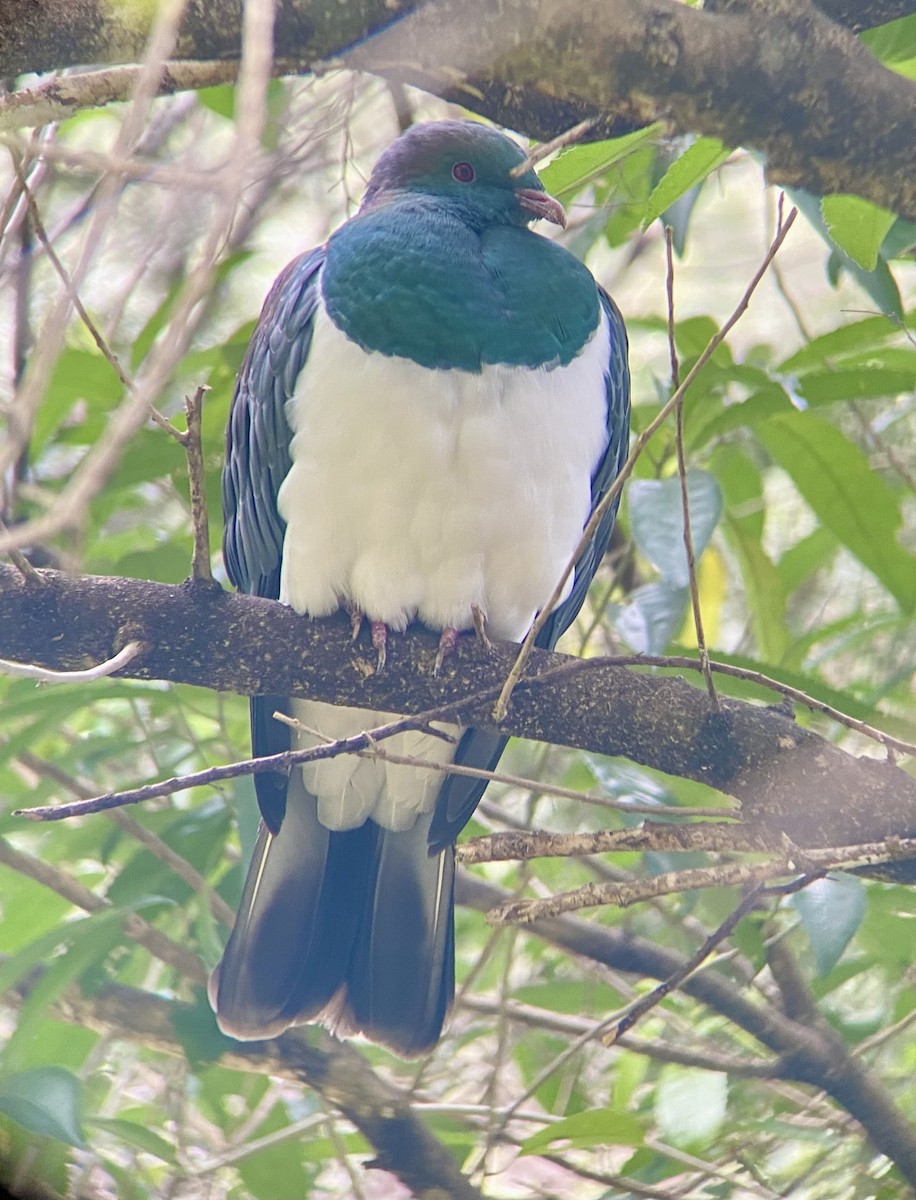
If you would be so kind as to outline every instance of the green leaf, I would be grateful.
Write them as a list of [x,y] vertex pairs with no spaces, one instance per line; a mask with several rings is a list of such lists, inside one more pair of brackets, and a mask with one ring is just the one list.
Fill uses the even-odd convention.
[[831,237],[837,246],[865,270],[871,271],[876,268],[879,252],[885,236],[895,220],[895,214],[860,197],[852,195],[832,195],[824,197],[821,203],[822,215]]
[[[297,1138],[279,1139],[273,1144],[254,1149],[243,1157],[237,1156],[245,1150],[244,1145],[236,1147],[235,1165],[249,1195],[267,1200],[275,1200],[279,1196],[306,1197],[311,1194],[312,1171],[306,1168]],[[259,1140],[272,1133],[279,1134],[289,1126],[291,1119],[287,1107],[279,1102],[271,1110],[267,1117],[252,1133]]]
[[785,595],[778,571],[764,549],[760,538],[747,523],[728,514],[723,526],[726,537],[737,554],[759,656],[769,664],[780,663],[787,649],[789,640],[785,617]]
[[830,531],[821,526],[791,547],[780,557],[777,567],[786,595],[790,595],[804,583],[808,582],[815,571],[832,560],[837,548],[837,540]]
[[558,1141],[569,1141],[571,1148],[585,1148],[593,1146],[641,1146],[644,1140],[644,1130],[642,1122],[633,1114],[604,1108],[580,1112],[543,1128],[523,1142],[520,1148],[521,1154],[535,1154]]
[[760,425],[756,434],[775,462],[782,466],[819,519],[888,589],[905,613],[916,610],[916,561],[899,544],[894,536],[901,519],[898,501],[891,489],[871,467],[866,456],[834,426],[810,413],[786,413]]
[[692,187],[704,179],[727,159],[732,152],[719,139],[711,137],[699,137],[688,148],[666,171],[650,195],[647,203],[644,225],[648,226]]
[[723,1074],[698,1069],[670,1066],[662,1070],[655,1102],[655,1115],[663,1136],[677,1146],[700,1146],[708,1144],[718,1132],[726,1115],[728,1087],[727,1077]]
[[235,99],[236,93],[235,86],[231,84],[222,84],[198,89],[196,93],[197,102],[218,115],[230,120],[235,120]]
[[871,51],[886,67],[911,79],[916,79],[916,16],[908,15],[863,32],[861,38]]
[[902,323],[883,315],[869,316],[830,331],[812,340],[780,364],[777,370],[781,373],[793,373],[807,370],[814,366],[823,365],[858,352],[866,352],[880,347],[887,339],[896,335],[904,328],[912,328],[916,323],[916,314],[909,314],[908,320]]
[[625,605],[611,607],[615,630],[635,653],[660,655],[680,628],[689,594],[687,587],[677,587],[664,580],[636,588]]
[[49,1137],[79,1148],[86,1148],[86,1143],[81,1129],[80,1114],[83,1084],[73,1073],[58,1067],[45,1067],[0,1077],[0,1111],[31,1133]]
[[792,903],[800,917],[811,944],[818,976],[826,976],[837,963],[850,941],[859,928],[866,913],[867,901],[864,884],[853,875],[837,873],[813,882],[792,898]]
[[75,945],[86,939],[92,941],[110,926],[119,924],[129,912],[133,912],[150,905],[168,903],[160,897],[144,896],[125,906],[102,910],[49,931],[22,948],[18,953],[0,963],[0,994],[14,986],[34,967],[45,963],[60,944]]
[[[680,477],[663,480],[634,480],[629,487],[629,511],[632,535],[640,552],[655,566],[666,582],[678,588],[688,587],[689,573],[684,537],[684,515]],[[698,560],[710,539],[722,513],[722,497],[716,478],[706,471],[690,469],[686,476],[691,531],[695,556]]]
[[555,197],[573,194],[600,177],[614,164],[629,155],[637,148],[658,138],[661,132],[661,125],[653,124],[621,137],[572,147],[564,151],[540,173],[540,178],[546,190]]
[[95,1118],[87,1118],[86,1125],[109,1132],[120,1142],[152,1155],[171,1165],[178,1165],[174,1146],[154,1131],[145,1126],[129,1120],[118,1118]]

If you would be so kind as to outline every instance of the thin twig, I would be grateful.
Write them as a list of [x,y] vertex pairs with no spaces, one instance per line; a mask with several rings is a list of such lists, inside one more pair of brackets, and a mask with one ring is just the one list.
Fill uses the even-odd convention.
[[[19,549],[12,547],[7,549],[6,554],[29,585],[44,587],[45,581],[42,575]],[[0,518],[0,534],[7,531],[7,524]]]
[[637,438],[629,455],[611,486],[594,510],[566,567],[552,594],[540,611],[525,638],[494,707],[494,719],[499,723],[505,717],[512,694],[524,671],[535,645],[535,640],[561,598],[576,563],[594,536],[602,520],[616,500],[649,441],[676,408],[689,388],[715,351],[745,312],[756,289],[786,238],[797,217],[797,209],[793,208],[784,222],[780,222],[773,240],[762,262],[732,313],[708,343],[683,381],[657,415]]
[[305,750],[292,750],[273,755],[217,766],[117,793],[108,793],[88,800],[55,806],[44,806],[17,810],[12,814],[37,821],[53,821],[105,811],[171,795],[194,787],[205,786],[247,775],[269,772],[287,775],[294,766],[368,748],[374,743],[407,731],[423,728],[429,717],[411,718],[402,718],[375,729]]
[[[690,519],[689,494],[683,431],[683,395],[675,410],[676,432],[675,440],[683,515],[683,538],[687,562],[689,586],[699,657],[711,705],[715,713],[720,711],[719,701],[709,664],[709,658],[703,624],[697,577],[697,566]],[[666,225],[665,234],[667,267],[666,278],[667,312],[667,329],[673,391],[678,391],[680,380],[680,368],[675,339],[674,300],[674,266],[672,228]]]
[[[193,866],[153,832],[127,813],[116,809],[108,813],[108,818],[128,835],[137,841],[187,883],[198,896],[207,898],[210,909],[216,919],[229,926],[233,924],[234,914],[232,909]],[[17,759],[29,770],[43,778],[49,779],[81,799],[92,799],[93,793],[88,786],[65,772],[55,765],[27,751],[17,755]]]
[[539,919],[606,904],[626,907],[658,896],[704,888],[740,885],[756,885],[768,879],[801,871],[807,875],[819,874],[830,870],[872,866],[913,856],[916,851],[916,838],[903,839],[889,838],[884,841],[832,848],[800,849],[796,847],[758,863],[735,863],[664,873],[647,879],[625,883],[591,883],[577,889],[540,900],[515,900],[491,910],[487,917],[493,924],[528,923]]
[[[754,669],[741,667],[711,659],[709,665],[711,671],[761,686],[828,717],[889,749],[908,755],[916,755],[916,744],[899,739],[812,696],[802,690],[781,682]],[[681,655],[661,656],[636,654],[574,660],[548,670],[528,680],[529,687],[550,682],[572,673],[614,666],[622,667],[635,666],[701,671],[701,665],[697,659]]]
[[144,651],[144,643],[137,641],[131,641],[113,657],[95,666],[83,670],[65,671],[58,671],[30,664],[23,664],[0,659],[0,673],[14,677],[28,678],[45,683],[82,683],[110,676],[137,658]]
[[[366,749],[355,752],[357,757],[377,760],[445,774],[453,774],[535,791],[540,794],[568,799],[614,811],[658,817],[660,806],[656,803],[643,803],[623,800],[617,801],[600,794],[587,792],[501,771],[483,769],[453,762],[441,762],[412,755],[402,755],[373,745]],[[700,817],[721,819],[730,815],[729,806],[678,806],[675,811],[678,817]],[[319,738],[325,745],[334,745],[334,739],[292,717],[278,711],[273,714],[274,718],[289,727]],[[419,731],[453,742],[458,739],[428,724],[418,727]],[[372,740],[372,731],[366,731],[366,736]],[[485,861],[470,858],[468,861]]]
[[539,144],[530,150],[524,162],[513,168],[510,174],[517,178],[524,174],[553,153],[576,143],[597,124],[597,118],[588,118],[571,127],[553,139]]
[[181,438],[187,457],[189,476],[189,489],[194,540],[192,556],[192,578],[205,583],[214,583],[210,563],[210,547],[208,514],[206,502],[205,475],[202,449],[201,430],[202,400],[208,388],[199,385],[193,396],[186,397],[187,431]]
[[21,164],[11,148],[10,153],[14,171],[28,207],[37,237],[60,279],[72,304],[100,352],[112,368],[126,390],[132,390],[134,385],[97,326],[83,305],[69,274],[56,252],[44,226],[39,207],[29,186]]
[[764,889],[758,886],[752,889],[711,935],[706,939],[693,956],[684,961],[677,971],[663,981],[649,993],[638,1000],[631,1006],[626,1014],[602,1040],[609,1046],[613,1045],[643,1016],[660,1003],[701,965],[713,952],[719,944],[729,937],[741,919],[758,905]]
[[636,829],[605,830],[570,834],[537,831],[501,832],[471,840],[458,848],[459,861],[466,865],[498,861],[522,861],[534,858],[573,857],[629,851],[686,852],[767,852],[780,848],[764,833],[749,833],[741,826],[733,823],[709,822],[694,824],[672,824],[660,821],[647,821]]

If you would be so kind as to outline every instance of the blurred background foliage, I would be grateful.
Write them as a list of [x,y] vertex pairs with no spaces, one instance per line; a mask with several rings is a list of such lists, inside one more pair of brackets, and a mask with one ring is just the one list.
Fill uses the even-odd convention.
[[[307,1088],[225,1065],[201,989],[136,941],[126,917],[138,915],[211,967],[226,933],[211,891],[234,908],[256,819],[250,781],[182,794],[129,811],[37,828],[9,815],[13,808],[112,790],[246,756],[248,736],[245,698],[147,682],[44,686],[0,677],[1,993],[0,1150],[9,1187],[88,1197],[277,1197],[407,1194],[389,1175],[362,1170],[371,1147]],[[759,670],[903,738],[912,738],[916,589],[916,357],[912,226],[849,196],[820,201],[803,193],[785,198],[803,214],[742,319],[687,394],[683,428],[706,639],[714,658]],[[458,909],[458,1004],[442,1046],[419,1066],[363,1046],[368,1062],[414,1093],[416,1110],[487,1194],[502,1196],[800,1197],[829,1200],[904,1197],[907,1186],[834,1100],[762,1070],[771,1060],[746,1030],[679,992],[651,1012],[625,1046],[602,1046],[602,1026],[651,982],[585,963],[517,929],[490,930],[479,913]],[[673,229],[676,344],[682,378],[737,302],[768,248],[778,201],[754,156],[707,139],[667,142],[653,129],[556,154],[541,175],[570,213],[564,239],[616,297],[630,327],[635,431],[643,430],[670,394],[663,222]],[[193,342],[159,399],[159,411],[183,424],[183,396],[204,385],[203,444],[214,548],[218,545],[223,431],[235,374],[270,280],[291,257],[319,242],[357,205],[370,165],[395,135],[406,103],[418,120],[455,111],[418,93],[394,96],[381,83],[334,74],[322,80],[273,82],[257,172],[221,248],[214,284],[196,312]],[[837,876],[745,918],[714,964],[762,1006],[778,1004],[765,950],[776,939],[795,954],[822,1015],[874,1072],[907,1118],[916,1119],[916,901],[906,888]],[[168,332],[182,284],[197,262],[236,114],[230,86],[158,100],[79,294],[125,371],[138,372]],[[652,439],[629,486],[611,552],[563,649],[576,653],[693,651],[673,422]],[[151,423],[133,439],[78,534],[41,548],[45,563],[66,569],[178,583],[188,576],[191,546],[186,464],[181,446]],[[125,386],[79,319],[72,319],[35,414],[26,454],[15,467],[7,523],[41,514],[106,428]],[[124,113],[117,107],[37,131],[29,177],[47,233],[65,266],[72,269],[101,187],[97,159],[116,144]],[[8,161],[0,161],[6,225],[0,251],[0,390],[7,406],[61,284],[21,200]],[[701,787],[598,756],[513,742],[504,766],[517,774],[665,810],[717,801]],[[588,916],[690,955],[740,900],[737,891],[719,888]],[[474,868],[512,893],[540,896],[595,879],[630,879],[708,860],[703,857],[621,854]],[[632,826],[643,818],[543,794],[534,781],[529,789],[493,784],[468,833],[531,825],[565,831]],[[112,982],[187,1004],[170,1049],[135,1043],[126,1028],[72,1019],[66,1000],[76,982],[89,1001]],[[869,34],[874,53],[912,73],[913,20]],[[797,718],[853,752],[879,755],[878,746],[801,709]],[[41,865],[105,901],[92,913],[48,886]],[[758,686],[723,679],[727,693],[773,702]],[[164,844],[190,869],[163,862]]]

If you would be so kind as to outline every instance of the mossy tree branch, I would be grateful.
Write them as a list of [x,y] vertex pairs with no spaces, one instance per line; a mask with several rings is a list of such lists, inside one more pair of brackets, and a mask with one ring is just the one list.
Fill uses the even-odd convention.
[[[881,67],[852,31],[914,12],[913,0],[874,0],[858,6],[843,0],[722,0],[702,11],[670,0],[609,0],[600,6],[576,0],[368,0],[362,4],[281,0],[278,6],[275,42],[279,73],[303,73],[335,66],[363,70],[425,88],[535,137],[548,138],[587,118],[595,121],[588,136],[599,137],[661,120],[672,133],[703,133],[764,152],[772,181],[803,186],[820,194],[849,191],[916,219],[916,188],[911,131],[916,84]],[[0,75],[9,77],[87,63],[120,65],[141,58],[148,29],[137,6],[113,8],[102,0],[50,0],[35,6],[0,0]],[[28,124],[130,94],[131,76],[122,72],[109,88],[98,72],[83,85],[69,77],[0,102],[0,128]],[[235,61],[240,47],[239,5],[191,0],[175,52],[178,60]],[[164,91],[188,85],[186,70],[162,76]]]
[[[311,621],[272,601],[232,594],[202,583],[171,586],[118,578],[71,577],[42,571],[36,584],[11,567],[0,566],[0,657],[66,670],[105,660],[128,641],[140,641],[144,650],[119,675],[127,678],[168,680],[243,694],[291,694],[383,711],[419,714],[448,707],[464,723],[502,729],[505,733],[627,758],[671,775],[702,782],[741,801],[744,821],[771,838],[789,837],[798,848],[849,845],[916,834],[916,781],[890,761],[850,755],[794,721],[786,710],[730,700],[712,712],[705,692],[680,678],[623,668],[608,660],[580,660],[557,654],[536,653],[501,726],[493,722],[492,705],[517,650],[502,643],[490,651],[465,638],[438,677],[432,673],[438,640],[425,632],[393,639],[385,672],[372,674],[369,648],[351,644],[348,617]],[[904,876],[912,864],[900,863]]]

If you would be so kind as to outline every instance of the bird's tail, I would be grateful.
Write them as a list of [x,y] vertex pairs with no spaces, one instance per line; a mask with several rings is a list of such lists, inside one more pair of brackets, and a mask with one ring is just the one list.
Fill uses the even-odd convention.
[[291,1025],[320,1019],[338,1032],[360,1032],[406,1056],[421,1054],[437,1042],[454,993],[453,881],[455,856],[451,847],[430,856],[428,849],[429,816],[421,816],[408,832],[391,832],[369,822],[351,831],[331,832],[318,822],[316,800],[304,789],[299,771],[290,777],[285,818],[277,835],[261,826],[232,934],[209,984],[210,999],[222,1032],[244,1041],[273,1037]]

